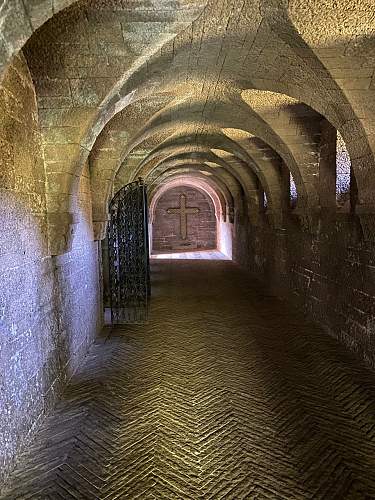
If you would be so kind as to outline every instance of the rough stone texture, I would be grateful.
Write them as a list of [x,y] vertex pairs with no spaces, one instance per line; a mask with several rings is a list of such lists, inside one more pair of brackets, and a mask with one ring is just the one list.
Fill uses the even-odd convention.
[[342,163],[348,161],[347,153],[343,152],[342,138],[337,139],[337,131],[325,119],[321,123],[321,134],[319,152],[319,190],[320,210],[309,216],[299,209],[299,201],[293,210],[285,197],[282,207],[283,225],[279,228],[272,227],[267,207],[256,225],[249,223],[247,217],[235,221],[233,259],[264,279],[274,291],[303,308],[309,316],[325,327],[328,332],[338,338],[371,366],[375,367],[375,291],[373,278],[375,253],[373,243],[364,237],[361,219],[352,212],[358,197],[354,175],[349,183],[345,182],[345,203],[342,203],[342,175],[347,175],[348,167]]
[[78,0],[64,10],[47,21],[34,36],[30,38],[25,48],[25,53],[36,87],[43,139],[46,170],[47,200],[49,224],[53,229],[53,235],[51,239],[52,253],[59,254],[70,249],[71,230],[75,223],[75,215],[71,207],[71,198],[76,196],[79,177],[97,137],[106,123],[121,109],[121,105],[116,105],[121,87],[155,53],[200,13],[205,3],[198,0],[184,0],[151,2],[140,0],[126,0],[119,2],[108,0]]
[[79,370],[58,406],[46,423],[13,477],[13,487],[4,493],[3,500],[109,499],[207,500],[211,499],[328,500],[371,500],[375,495],[374,373],[367,370],[338,342],[307,322],[303,315],[274,298],[233,263],[221,261],[156,261],[152,276],[154,293],[149,323],[139,326],[117,327],[93,347],[86,364]]
[[[170,189],[159,198],[154,209],[152,231],[152,249],[156,251],[189,249],[194,250],[198,249],[207,250],[217,248],[217,224],[213,202],[207,194],[202,191],[185,186]],[[187,215],[187,235],[186,239],[182,239],[181,234],[180,214],[169,214],[168,209],[173,208],[177,208],[181,206],[181,195],[185,195],[187,208],[193,207],[199,209],[199,213]]]
[[[70,231],[75,215],[70,210],[70,198],[76,195],[78,180],[87,157],[93,153],[94,193],[101,191],[94,203],[95,224],[101,227],[106,221],[106,207],[114,178],[125,161],[133,168],[134,154],[148,163],[158,145],[158,175],[181,159],[181,139],[190,158],[195,147],[205,145],[204,159],[227,172],[227,183],[238,193],[238,182],[249,202],[256,201],[249,194],[253,187],[250,177],[256,175],[277,218],[280,198],[274,164],[236,141],[225,146],[222,131],[229,128],[247,132],[255,137],[259,149],[271,149],[274,156],[280,156],[294,177],[299,193],[300,207],[313,211],[319,196],[318,190],[316,126],[322,114],[340,131],[347,145],[359,190],[361,222],[367,239],[372,234],[374,208],[371,185],[374,181],[374,124],[372,114],[374,103],[374,62],[372,57],[374,22],[371,0],[350,2],[346,0],[328,1],[322,6],[319,0],[284,2],[280,0],[205,1],[193,0],[176,1],[96,0],[29,0],[4,1],[0,15],[3,28],[0,53],[4,68],[12,53],[28,40],[26,50],[28,63],[32,71],[40,107],[47,169],[47,197],[49,225],[53,230],[53,252],[62,253],[69,247]],[[108,141],[99,141],[101,150],[111,149],[111,132],[116,124],[116,114],[143,101],[154,104],[154,116],[143,113],[124,126],[122,146],[117,148],[109,166],[105,160],[96,162],[96,140],[103,132]],[[246,177],[229,163],[212,156],[212,148],[220,149],[220,144],[245,164]],[[214,167],[209,174],[219,178],[224,174]]]
[[[172,182],[188,178],[195,186],[206,184],[214,191],[221,209],[219,221],[220,250],[230,256],[233,220],[236,226],[233,242],[235,258],[268,281],[277,292],[296,301],[317,320],[372,365],[374,361],[373,265],[375,234],[375,61],[374,57],[375,17],[372,0],[5,0],[0,1],[0,79],[2,83],[0,109],[1,268],[3,275],[0,292],[6,302],[0,311],[5,328],[15,338],[0,351],[6,402],[2,407],[7,464],[19,444],[17,436],[24,436],[43,408],[42,395],[48,391],[70,356],[63,350],[71,346],[75,365],[96,324],[98,298],[96,241],[105,238],[109,201],[116,188],[143,176],[151,198]],[[26,382],[50,364],[43,373],[40,391]],[[336,169],[337,143],[341,160]]]
[[257,277],[262,279],[277,293],[300,306],[311,317],[325,327],[328,332],[338,338],[367,362],[371,366],[375,368],[375,288],[373,276],[375,267],[375,250],[373,245],[364,243],[358,218],[347,214],[335,215],[334,220],[329,214],[314,221],[319,229],[315,234],[309,231],[299,217],[291,216],[284,231],[274,232],[265,220],[259,227],[235,225],[234,249],[233,253],[234,259],[252,271]]
[[[288,3],[280,0],[238,1],[114,1],[109,0],[71,1],[31,1],[4,2],[1,18],[4,24],[4,61],[27,39],[27,58],[36,85],[46,152],[49,224],[53,231],[53,252],[60,253],[69,248],[70,230],[75,216],[70,210],[70,198],[75,196],[81,171],[88,156],[93,156],[93,189],[98,195],[94,202],[94,221],[102,238],[108,200],[115,174],[126,162],[134,169],[134,158],[143,158],[148,165],[156,147],[162,144],[157,156],[158,176],[170,171],[173,163],[181,161],[181,139],[186,147],[186,153],[191,157],[195,146],[206,147],[203,158],[211,164],[209,174],[220,179],[226,170],[226,182],[232,186],[234,196],[240,183],[249,204],[256,201],[249,193],[254,187],[249,177],[257,176],[277,219],[280,199],[274,163],[236,141],[225,145],[222,131],[229,128],[247,132],[256,138],[257,149],[272,150],[273,155],[280,156],[295,179],[301,208],[313,210],[319,196],[318,190],[316,125],[322,115],[340,130],[347,145],[359,189],[361,221],[367,238],[371,235],[373,208],[372,190],[367,186],[374,182],[373,121],[371,114],[374,101],[372,38],[374,20],[370,0],[365,2],[327,1],[322,8],[319,1],[311,0],[306,4],[298,0]],[[144,100],[149,110],[154,103],[154,116],[139,110],[139,116],[124,125],[122,146],[117,147],[109,165],[105,160],[96,162],[96,140],[103,132],[108,141],[99,141],[101,150],[111,149],[111,132],[116,125],[116,116],[126,108],[139,105]],[[237,158],[222,162],[210,149],[220,149],[220,143]],[[245,163],[241,172],[231,164],[239,160]],[[219,163],[220,169],[211,166]]]
[[91,194],[87,167],[81,179],[76,209],[78,215],[72,252],[53,259],[48,254],[48,237],[45,194],[45,179],[34,89],[24,59],[21,55],[15,57],[5,77],[1,89],[0,126],[1,130],[0,217],[1,222],[0,247],[0,484],[12,466],[15,456],[33,434],[44,413],[51,408],[62,388],[77,367],[98,329],[100,322],[100,306],[97,245],[92,241]]
[[39,27],[52,16],[64,8],[76,2],[78,0],[3,0],[0,7],[1,36],[0,39],[0,82],[5,72],[10,61],[15,54],[21,49],[23,45],[32,34]]

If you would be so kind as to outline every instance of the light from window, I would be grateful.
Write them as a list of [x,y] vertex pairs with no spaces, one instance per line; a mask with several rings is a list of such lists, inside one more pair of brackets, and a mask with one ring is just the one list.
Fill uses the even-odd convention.
[[340,133],[337,130],[336,155],[336,200],[339,206],[343,206],[345,204],[350,201],[351,168],[351,162],[349,154],[345,143]]
[[293,209],[297,204],[297,190],[295,182],[293,177],[291,173],[290,174],[290,204]]

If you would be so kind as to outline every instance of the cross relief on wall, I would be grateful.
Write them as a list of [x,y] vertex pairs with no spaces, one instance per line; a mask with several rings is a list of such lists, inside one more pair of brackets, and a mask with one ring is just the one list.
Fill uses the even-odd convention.
[[180,207],[174,208],[168,208],[167,211],[168,214],[180,214],[180,236],[184,241],[187,237],[187,216],[191,214],[198,214],[201,210],[197,207],[186,207],[186,195],[182,194],[180,196]]

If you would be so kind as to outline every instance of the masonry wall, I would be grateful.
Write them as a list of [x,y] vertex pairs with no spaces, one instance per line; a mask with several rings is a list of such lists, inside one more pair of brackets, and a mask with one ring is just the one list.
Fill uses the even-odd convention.
[[[153,250],[157,251],[170,250],[196,250],[217,249],[217,226],[213,202],[207,194],[199,190],[186,186],[172,188],[161,196],[156,205],[155,210],[154,222],[152,228],[152,232]],[[187,207],[195,207],[199,208],[199,214],[192,214],[187,216],[187,237],[185,240],[181,238],[180,227],[180,214],[168,214],[167,211],[170,208],[180,207],[180,197],[183,193],[186,197],[186,203]]]
[[24,59],[21,55],[13,60],[0,90],[0,157],[1,161],[0,174],[0,302],[0,486],[11,469],[18,453],[28,442],[46,410],[54,403],[56,396],[80,362],[96,334],[101,322],[98,256],[97,245],[92,239],[90,186],[87,170],[81,178],[79,198],[76,202],[78,215],[72,251],[59,257],[50,257],[48,253],[44,168],[34,88]]
[[375,367],[375,245],[364,241],[359,221],[353,214],[327,213],[323,216],[318,217],[310,224],[306,224],[306,220],[296,215],[290,214],[285,223],[284,229],[275,231],[268,223],[265,216],[257,226],[235,224],[234,259],[271,287],[273,291],[304,310],[308,316],[323,326],[328,333],[338,338],[370,365]]

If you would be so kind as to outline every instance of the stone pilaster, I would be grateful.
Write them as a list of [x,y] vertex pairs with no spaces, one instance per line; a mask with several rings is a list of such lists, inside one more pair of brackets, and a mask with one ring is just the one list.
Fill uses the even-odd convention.
[[359,217],[360,222],[363,234],[364,240],[375,244],[375,206],[367,206],[357,205],[356,212]]
[[72,239],[74,232],[74,219],[73,214],[67,212],[63,213],[49,213],[47,217],[48,223],[48,253],[51,255],[60,255],[69,252],[72,246]]
[[93,221],[93,227],[94,241],[100,241],[104,239],[105,239],[107,233],[108,221],[109,220],[106,220],[102,221]]

